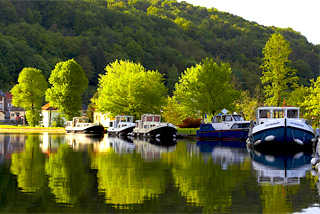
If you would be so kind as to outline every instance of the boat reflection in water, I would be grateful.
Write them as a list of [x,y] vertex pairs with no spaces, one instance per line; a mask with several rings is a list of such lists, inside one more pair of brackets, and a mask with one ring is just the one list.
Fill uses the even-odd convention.
[[223,169],[227,169],[230,164],[239,163],[243,163],[246,158],[250,158],[246,148],[246,143],[243,141],[197,141],[197,146],[200,152],[204,158],[208,159],[210,158],[215,163],[220,163]]
[[160,159],[162,154],[164,153],[173,152],[176,148],[176,142],[174,141],[164,142],[160,140],[156,139],[151,139],[143,138],[145,139],[134,138],[133,141],[136,147],[136,151],[141,154],[141,157],[146,160],[153,160]]
[[135,144],[133,144],[131,140],[125,137],[110,136],[106,135],[105,135],[103,139],[99,144],[98,148],[95,150],[100,153],[107,152],[112,148],[115,152],[116,153],[132,153],[135,149]]
[[311,158],[312,158],[311,154],[300,152],[294,154],[292,153],[280,155],[281,154],[274,155],[261,153],[253,149],[249,149],[252,162],[253,169],[257,171],[257,180],[259,184],[268,183],[274,185],[278,184],[289,185],[295,185],[300,184],[300,179],[306,176],[306,173],[312,169],[310,162]]

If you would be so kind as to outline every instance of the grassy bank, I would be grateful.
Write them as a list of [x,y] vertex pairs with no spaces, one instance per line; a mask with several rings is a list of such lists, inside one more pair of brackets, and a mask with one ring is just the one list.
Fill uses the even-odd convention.
[[64,133],[65,131],[65,129],[60,127],[35,127],[23,126],[5,125],[0,125],[0,132],[35,132],[59,132]]
[[195,136],[196,135],[196,131],[200,129],[198,128],[177,128],[178,135],[179,134],[184,135],[188,135],[193,136],[193,135]]

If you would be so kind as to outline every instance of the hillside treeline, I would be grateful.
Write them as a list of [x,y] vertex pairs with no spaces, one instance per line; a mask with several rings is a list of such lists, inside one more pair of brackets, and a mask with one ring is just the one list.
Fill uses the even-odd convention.
[[185,2],[178,3],[174,0],[127,0],[123,1],[109,0],[90,0],[76,1],[72,0],[58,1],[6,1],[0,0],[0,87],[3,91],[10,90],[17,81],[18,75],[24,67],[34,67],[42,70],[47,79],[57,62],[73,58],[80,64],[88,77],[90,86],[83,101],[88,102],[94,93],[100,74],[104,74],[106,65],[118,59],[128,59],[142,64],[146,69],[157,70],[165,75],[167,88],[171,92],[181,73],[187,68],[195,65],[207,57],[222,61],[230,64],[234,75],[232,80],[237,89],[248,89],[253,91],[256,85],[260,83],[262,56],[262,50],[271,34],[278,31],[289,41],[292,51],[290,58],[292,62],[291,66],[297,70],[297,74],[300,78],[300,84],[309,85],[309,79],[316,78],[319,74],[319,45],[310,44],[305,37],[292,29],[282,29],[274,27],[266,27],[231,14],[219,11],[213,8],[209,9],[191,5]]

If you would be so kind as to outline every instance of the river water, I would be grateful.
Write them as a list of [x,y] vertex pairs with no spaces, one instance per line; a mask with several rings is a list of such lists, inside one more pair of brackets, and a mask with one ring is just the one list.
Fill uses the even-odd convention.
[[48,133],[26,134],[13,133],[9,134],[0,134],[0,156],[1,160],[0,171],[0,213],[151,213],[309,213],[320,213],[319,204],[318,177],[313,175],[310,160],[313,154],[298,153],[279,156],[248,150],[244,142],[212,142],[185,140],[178,140],[172,143],[160,142],[149,142],[142,139],[126,139],[104,136],[99,138],[80,135],[52,134]]

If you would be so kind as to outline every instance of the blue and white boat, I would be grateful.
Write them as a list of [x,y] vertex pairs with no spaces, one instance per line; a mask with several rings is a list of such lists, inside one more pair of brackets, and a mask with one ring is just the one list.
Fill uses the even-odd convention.
[[232,140],[247,140],[250,125],[250,121],[245,121],[241,115],[235,114],[222,114],[220,115],[215,115],[212,119],[211,123],[205,124],[201,124],[199,130],[197,130],[197,138],[200,140],[221,140],[225,141]]
[[316,139],[314,129],[307,123],[305,119],[299,117],[299,113],[300,109],[297,107],[259,107],[256,112],[256,124],[250,131],[248,139],[248,143],[256,149],[263,150],[270,149],[277,150],[281,150],[302,149],[302,147],[308,147],[312,148],[313,143]]

